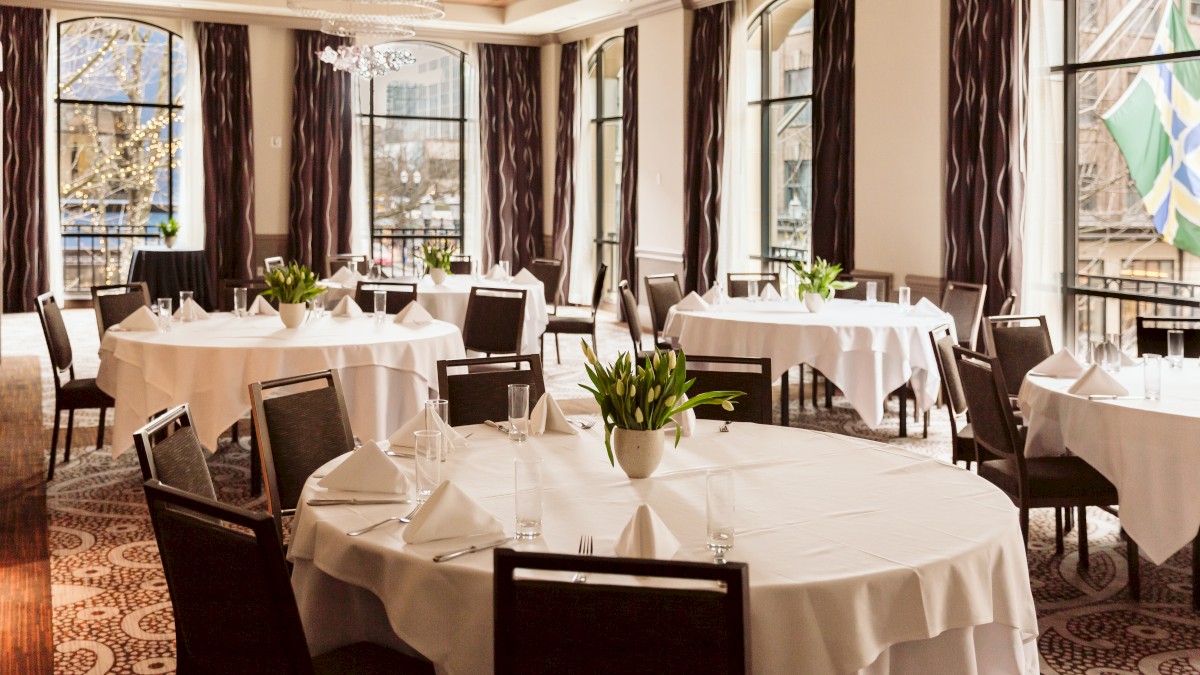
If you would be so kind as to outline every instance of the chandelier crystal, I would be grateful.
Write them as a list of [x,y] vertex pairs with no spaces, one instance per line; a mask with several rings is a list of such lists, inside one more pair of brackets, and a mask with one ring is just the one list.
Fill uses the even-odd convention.
[[410,50],[387,47],[356,46],[341,46],[336,49],[329,47],[318,53],[321,61],[333,65],[334,69],[351,73],[367,79],[386,74],[416,63],[416,59]]

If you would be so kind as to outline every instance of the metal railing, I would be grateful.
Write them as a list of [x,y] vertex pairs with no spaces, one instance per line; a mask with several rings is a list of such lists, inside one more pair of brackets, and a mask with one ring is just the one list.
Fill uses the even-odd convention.
[[428,219],[419,227],[377,227],[372,231],[371,252],[372,262],[381,266],[382,270],[392,278],[420,276],[425,273],[425,267],[420,258],[420,250],[423,245],[430,243],[456,246],[461,254],[463,246],[462,220],[436,219]]
[[159,243],[161,239],[158,234],[156,226],[131,226],[111,225],[93,232],[62,232],[62,239],[64,291],[71,297],[90,295],[90,290],[93,286],[122,283],[127,279],[128,270],[134,248]]
[[1077,276],[1077,285],[1069,291],[1074,296],[1075,312],[1075,345],[1082,347],[1083,341],[1094,342],[1117,333],[1123,350],[1134,351],[1136,347],[1136,317],[1142,316],[1192,317],[1200,315],[1200,285],[1186,282],[1130,277],[1117,277],[1081,274]]

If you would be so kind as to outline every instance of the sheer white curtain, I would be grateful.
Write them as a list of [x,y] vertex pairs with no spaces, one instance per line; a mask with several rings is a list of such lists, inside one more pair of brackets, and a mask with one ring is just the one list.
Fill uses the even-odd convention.
[[[596,232],[596,208],[594,190],[596,156],[594,135],[589,120],[596,107],[594,83],[589,87],[587,72],[588,49],[579,49],[580,69],[579,95],[574,122],[576,145],[574,179],[575,188],[570,277],[570,303],[591,304],[591,295],[597,269],[595,236]],[[609,269],[606,285],[611,285],[613,277],[617,272]]]
[[183,100],[183,136],[181,145],[179,166],[181,176],[178,203],[175,216],[180,225],[177,244],[182,249],[202,249],[205,245],[206,222],[204,196],[203,121],[201,111],[201,84],[199,51],[193,21],[183,21],[181,35],[186,51],[187,65],[184,84]]
[[[478,64],[478,44],[473,43],[468,46],[464,61],[464,115],[466,119],[463,157],[465,162],[464,173],[465,183],[462,188],[463,254],[471,255],[477,266],[482,264],[482,191],[480,127],[479,122],[480,108]],[[488,271],[480,269],[481,274]]]
[[757,270],[758,264],[749,257],[758,250],[761,229],[748,212],[747,181],[748,112],[747,108],[746,65],[747,52],[745,0],[734,0],[731,29],[730,62],[727,70],[724,144],[720,192],[719,240],[717,280],[723,279],[726,273]]
[[52,10],[48,13],[49,41],[47,50],[44,105],[46,150],[44,154],[45,168],[45,202],[46,236],[45,246],[50,289],[58,300],[62,301],[64,292],[62,239],[61,234],[59,185],[60,181],[57,148],[59,131],[56,100],[57,96],[58,54],[58,11]]
[[369,188],[365,173],[365,169],[367,160],[363,140],[363,127],[360,116],[363,87],[368,87],[369,83],[361,78],[353,75],[351,87],[351,103],[352,125],[350,154],[351,158],[350,202],[351,222],[351,252],[356,254],[365,253],[373,260],[375,254],[371,247],[371,222],[369,210],[371,203],[368,193]]

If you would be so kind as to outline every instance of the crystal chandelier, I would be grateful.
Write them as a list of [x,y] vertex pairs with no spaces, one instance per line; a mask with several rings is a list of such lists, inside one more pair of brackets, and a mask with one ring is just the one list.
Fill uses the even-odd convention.
[[341,46],[336,49],[327,46],[322,52],[318,52],[321,61],[333,65],[335,70],[349,72],[368,79],[394,71],[398,71],[404,66],[416,63],[416,59],[410,50],[387,47],[357,46]]
[[[321,20],[321,31],[328,34],[352,38],[366,36],[376,39],[401,39],[415,36],[414,24],[440,19],[446,15],[439,0],[288,0],[288,7],[301,15]],[[416,59],[410,51],[391,47],[369,46],[340,46],[336,48],[328,47],[317,53],[321,61],[331,64],[337,70],[353,73],[368,79],[385,74],[415,63]]]

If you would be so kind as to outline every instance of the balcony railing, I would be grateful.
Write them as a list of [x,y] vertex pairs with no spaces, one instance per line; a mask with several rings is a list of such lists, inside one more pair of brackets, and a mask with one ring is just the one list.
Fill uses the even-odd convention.
[[1076,287],[1070,290],[1074,294],[1076,327],[1075,347],[1083,348],[1084,341],[1093,342],[1102,340],[1108,335],[1119,334],[1122,348],[1131,352],[1136,350],[1136,317],[1141,316],[1200,317],[1200,284],[1157,279],[1092,275],[1078,275]]
[[70,296],[88,296],[93,286],[122,283],[127,279],[129,264],[135,247],[154,244],[161,242],[156,227],[111,225],[98,232],[63,232],[62,236],[64,290]]
[[380,265],[383,271],[392,278],[418,276],[424,273],[424,265],[420,259],[420,250],[423,245],[430,243],[456,246],[461,253],[463,247],[462,224],[461,220],[438,219],[428,219],[420,227],[376,227],[372,233],[372,262]]

